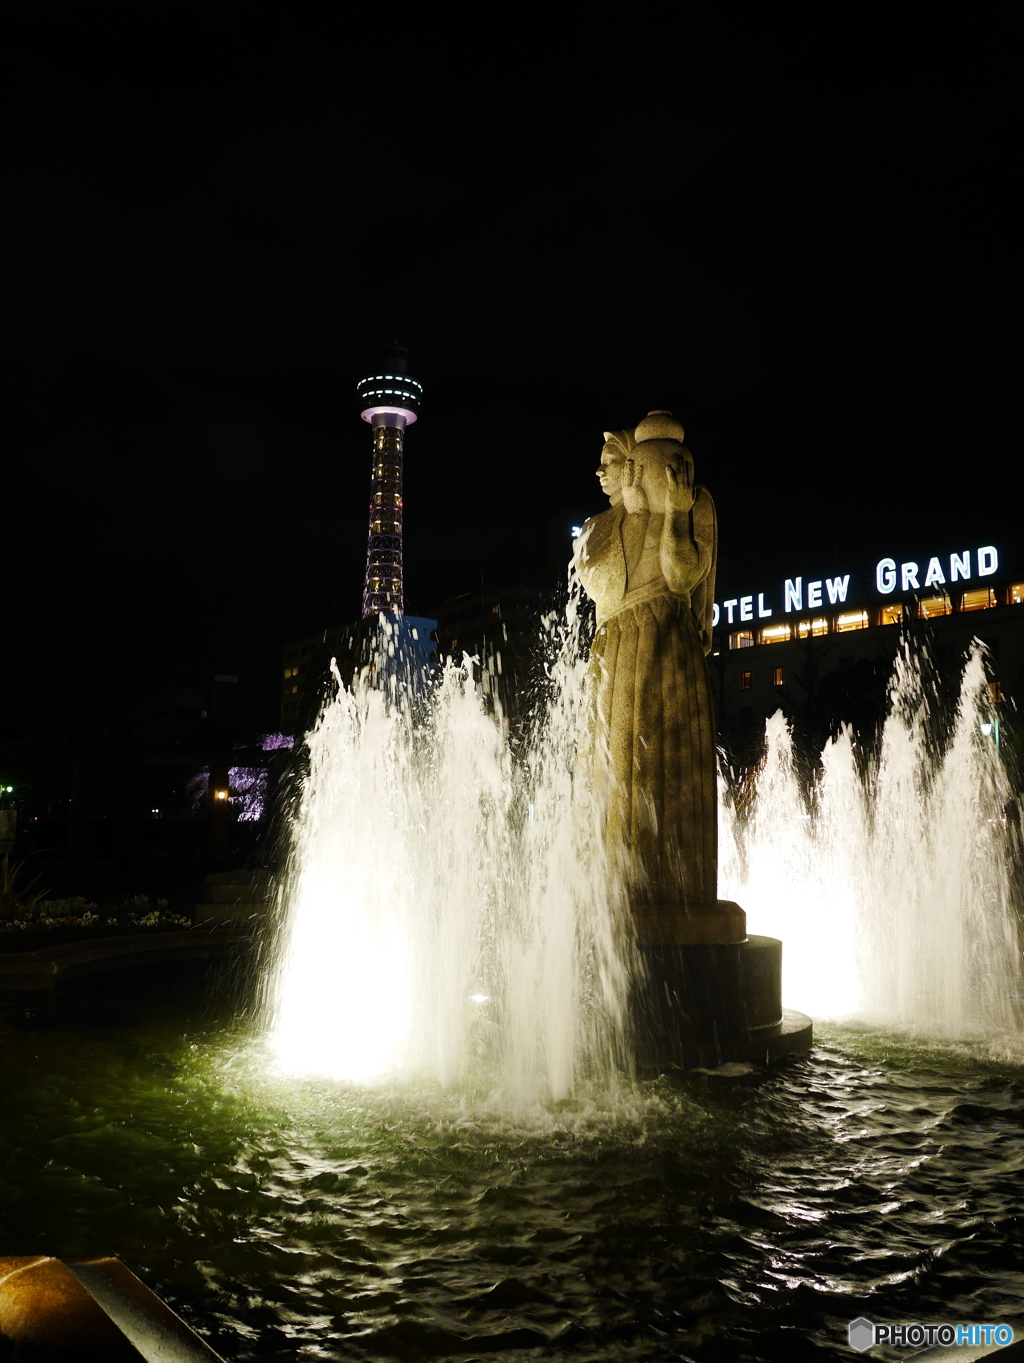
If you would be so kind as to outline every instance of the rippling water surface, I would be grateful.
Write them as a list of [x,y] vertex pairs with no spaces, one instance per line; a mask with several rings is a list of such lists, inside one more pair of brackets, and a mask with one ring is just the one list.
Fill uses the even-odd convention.
[[401,1090],[275,1078],[269,1053],[239,1024],[230,998],[211,1006],[198,982],[182,975],[175,984],[112,979],[47,999],[13,999],[0,1013],[0,1080],[3,1096],[0,1235],[3,1252],[118,1253],[229,1359],[796,1360],[846,1356],[845,1323],[860,1312],[878,1319],[984,1321],[1024,1315],[1024,1066],[997,1048],[931,1048],[887,1035],[839,1029],[821,1031],[812,1057],[771,1073],[664,1080],[535,1108],[510,1108],[484,1091]]

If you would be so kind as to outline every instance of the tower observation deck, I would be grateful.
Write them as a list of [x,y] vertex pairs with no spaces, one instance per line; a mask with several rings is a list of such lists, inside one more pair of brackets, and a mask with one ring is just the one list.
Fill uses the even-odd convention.
[[371,425],[373,434],[373,454],[367,559],[362,606],[362,616],[404,615],[403,568],[403,457],[405,428],[417,420],[423,386],[407,373],[408,355],[406,349],[391,345],[381,357],[370,374],[357,383],[362,419]]

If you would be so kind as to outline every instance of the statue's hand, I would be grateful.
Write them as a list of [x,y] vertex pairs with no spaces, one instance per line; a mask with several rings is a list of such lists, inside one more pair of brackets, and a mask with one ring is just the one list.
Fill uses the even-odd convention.
[[621,488],[622,502],[628,514],[648,510],[648,500],[642,484],[643,476],[643,464],[626,458]]
[[667,464],[665,468],[666,484],[666,512],[690,512],[695,501],[695,491],[692,479],[685,466],[678,470]]

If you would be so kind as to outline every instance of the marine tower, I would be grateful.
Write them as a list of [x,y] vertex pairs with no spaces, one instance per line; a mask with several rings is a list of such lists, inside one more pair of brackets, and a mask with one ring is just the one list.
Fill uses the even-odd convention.
[[367,557],[362,606],[362,616],[404,615],[403,568],[403,457],[405,428],[417,420],[423,385],[408,374],[408,351],[394,344],[385,350],[370,373],[357,383],[362,419],[372,426],[373,452]]

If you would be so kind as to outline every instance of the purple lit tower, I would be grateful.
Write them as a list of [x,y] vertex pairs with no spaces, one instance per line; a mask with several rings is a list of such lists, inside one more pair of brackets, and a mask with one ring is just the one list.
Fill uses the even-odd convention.
[[362,606],[362,617],[404,615],[403,570],[403,452],[405,428],[416,421],[423,389],[422,384],[407,374],[408,355],[406,350],[396,345],[388,347],[370,375],[360,380],[356,388],[360,397],[362,419],[371,424],[373,435],[373,456],[367,561]]

